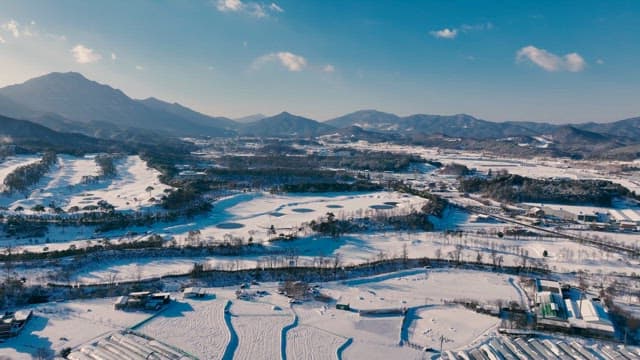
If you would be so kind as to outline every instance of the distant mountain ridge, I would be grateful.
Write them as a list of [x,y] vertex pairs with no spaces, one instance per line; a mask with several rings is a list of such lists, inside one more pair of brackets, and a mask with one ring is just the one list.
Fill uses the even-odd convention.
[[141,100],[132,99],[120,90],[88,79],[78,73],[52,73],[0,89],[0,114],[13,118],[28,120],[60,132],[77,132],[103,138],[114,138],[127,141],[144,141],[150,139],[161,141],[158,135],[167,137],[202,136],[311,137],[334,134],[351,140],[392,141],[423,141],[430,138],[429,143],[446,143],[448,138],[480,141],[512,139],[520,141],[545,136],[554,138],[555,146],[562,145],[570,149],[585,148],[590,144],[595,144],[604,149],[619,147],[635,149],[634,145],[640,143],[640,117],[632,118],[609,123],[590,123],[566,125],[532,122],[494,122],[477,118],[467,114],[445,115],[416,114],[407,116],[400,116],[375,110],[361,110],[323,122],[285,112],[272,116],[257,114],[234,120],[200,113],[177,103],[166,102],[152,97]]
[[294,115],[287,112],[283,112],[274,116],[265,118],[259,120],[245,125],[239,128],[239,134],[246,135],[272,137],[285,136],[290,136],[309,137],[321,135],[337,129],[333,126],[310,119]]
[[120,90],[87,79],[79,73],[71,72],[67,73],[52,73],[29,80],[21,84],[8,86],[0,89],[0,95],[36,112],[58,114],[74,123],[89,125],[94,124],[109,124],[121,129],[143,129],[177,135],[225,135],[227,131],[215,126],[224,120],[210,118],[211,125],[205,123],[208,117],[174,104],[166,104],[159,101],[140,101],[132,99]]
[[11,144],[29,151],[37,152],[46,149],[50,149],[61,152],[70,153],[102,152],[111,151],[126,151],[129,149],[123,144],[108,140],[93,138],[85,135],[74,133],[63,133],[52,130],[44,126],[28,121],[9,118],[0,115],[0,138],[3,140],[1,145]]

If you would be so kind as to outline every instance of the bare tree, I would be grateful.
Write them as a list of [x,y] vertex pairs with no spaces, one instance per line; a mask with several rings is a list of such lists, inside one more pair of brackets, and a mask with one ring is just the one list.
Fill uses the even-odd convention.
[[404,264],[406,264],[408,260],[408,252],[407,245],[405,242],[402,247],[402,260]]

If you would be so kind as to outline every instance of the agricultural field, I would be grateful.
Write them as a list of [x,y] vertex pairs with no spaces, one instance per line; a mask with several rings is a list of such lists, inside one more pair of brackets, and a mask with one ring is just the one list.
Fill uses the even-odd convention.
[[0,344],[0,357],[5,356],[15,360],[28,360],[41,351],[50,353],[58,352],[64,348],[79,346],[94,339],[113,331],[130,327],[148,318],[151,314],[141,313],[116,311],[113,307],[114,298],[66,302],[57,302],[29,307],[23,310],[33,310],[34,314],[31,320],[27,324],[24,330],[19,335]]
[[[154,338],[177,347],[186,352],[202,359],[221,359],[231,339],[230,333],[225,323],[225,314],[224,310],[228,300],[220,299],[186,300],[172,302],[162,313],[136,329],[137,331]],[[168,331],[168,329],[178,329],[181,331]]]
[[446,348],[451,349],[464,348],[475,342],[479,342],[485,340],[484,334],[489,332],[500,324],[500,320],[495,317],[476,313],[470,310],[461,307],[453,306],[428,306],[417,310],[412,314],[413,318],[409,320],[408,338],[411,343],[420,344],[425,347],[439,350],[441,341],[446,342]]

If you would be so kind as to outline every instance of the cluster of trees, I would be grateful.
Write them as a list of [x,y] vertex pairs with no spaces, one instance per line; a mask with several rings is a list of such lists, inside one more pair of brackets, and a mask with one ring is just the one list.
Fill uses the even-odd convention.
[[357,181],[352,183],[336,182],[310,183],[286,184],[280,187],[280,190],[284,192],[297,193],[307,193],[305,192],[313,193],[317,192],[321,193],[328,192],[348,192],[371,191],[379,191],[384,188],[380,185],[362,181]]
[[460,179],[460,191],[474,193],[481,193],[496,200],[506,202],[546,202],[568,204],[591,204],[603,206],[611,206],[614,198],[634,195],[628,189],[611,181],[599,180],[548,179],[536,179],[510,174],[500,174],[490,178],[472,177]]
[[[73,226],[96,225],[95,233],[99,233],[134,226],[148,226],[159,221],[175,221],[182,216],[193,216],[199,213],[210,211],[212,205],[206,200],[200,198],[183,206],[161,211],[147,212],[143,211],[129,212],[116,212],[111,204],[104,202],[100,206],[92,205],[82,208],[86,210],[102,210],[97,211],[69,214],[62,216],[51,216],[16,214],[7,216],[3,228],[6,233],[12,236],[29,237],[43,237],[47,233],[49,224],[60,226]],[[68,212],[79,211],[78,207],[71,207]]]
[[387,214],[378,211],[374,216],[358,219],[337,219],[334,213],[329,212],[322,218],[317,221],[313,220],[309,223],[309,227],[314,231],[320,234],[329,235],[333,237],[338,237],[346,233],[355,233],[369,230],[373,228],[382,229],[386,229],[391,228],[395,230],[418,230],[429,231],[435,228],[428,218],[428,214],[414,210],[404,214],[391,213]]
[[441,218],[449,204],[448,200],[433,194],[428,191],[424,190],[419,190],[415,189],[408,185],[401,183],[392,185],[395,191],[401,192],[416,196],[429,200],[421,209],[424,214],[431,215]]
[[12,172],[6,176],[3,182],[7,192],[22,192],[28,190],[29,187],[39,182],[40,180],[58,160],[55,152],[45,152],[40,161],[30,164],[21,166],[17,168]]
[[100,172],[98,176],[83,176],[82,183],[90,183],[98,181],[104,179],[113,177],[117,175],[117,171],[115,162],[124,155],[118,154],[99,154],[94,159],[95,163],[99,166]]
[[167,191],[165,195],[160,199],[160,203],[163,208],[167,210],[183,210],[188,217],[196,214],[210,211],[212,207],[211,203],[205,200],[202,196],[205,192],[211,190],[208,182],[198,181],[184,183],[181,187],[174,190]]
[[265,154],[261,153],[253,156],[224,156],[216,160],[222,165],[231,169],[293,169],[310,168],[314,169],[329,168],[342,168],[352,170],[387,171],[399,171],[406,170],[411,163],[421,163],[426,161],[418,156],[406,154],[399,154],[387,152],[367,151],[357,151],[350,148],[349,155],[340,156],[332,155],[327,156],[316,154],[301,156],[282,156],[285,154]]
[[25,251],[17,253],[6,251],[0,254],[0,261],[4,262],[5,266],[10,266],[12,262],[48,259],[57,259],[75,256],[83,256],[100,251],[109,250],[153,249],[160,248],[164,245],[164,239],[158,235],[153,235],[144,240],[128,242],[114,243],[107,240],[101,241],[97,245],[82,247],[78,247],[73,244],[66,249],[54,250],[42,252],[33,252]]
[[456,163],[451,163],[444,165],[440,170],[441,173],[446,175],[461,176],[465,176],[470,174],[472,172],[465,165]]

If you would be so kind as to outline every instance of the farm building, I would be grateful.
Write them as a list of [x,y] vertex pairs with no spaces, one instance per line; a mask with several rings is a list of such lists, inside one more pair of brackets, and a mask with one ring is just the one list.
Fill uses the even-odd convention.
[[0,318],[0,339],[4,339],[12,337],[18,335],[32,316],[32,312],[30,309],[29,311],[7,312]]
[[533,207],[529,209],[526,214],[527,216],[537,218],[541,218],[545,216],[545,214],[544,210],[539,207]]
[[66,358],[72,360],[93,360],[104,359],[109,360],[114,359],[145,359],[168,360],[179,360],[194,359],[194,357],[190,356],[182,351],[143,335],[128,331],[123,332],[116,332],[70,353]]
[[206,289],[199,287],[188,287],[183,290],[183,297],[186,298],[201,298],[206,297],[207,293]]
[[114,308],[117,310],[132,309],[159,310],[164,305],[170,302],[170,293],[152,293],[148,291],[143,291],[141,292],[133,292],[126,296],[119,297],[114,304]]

